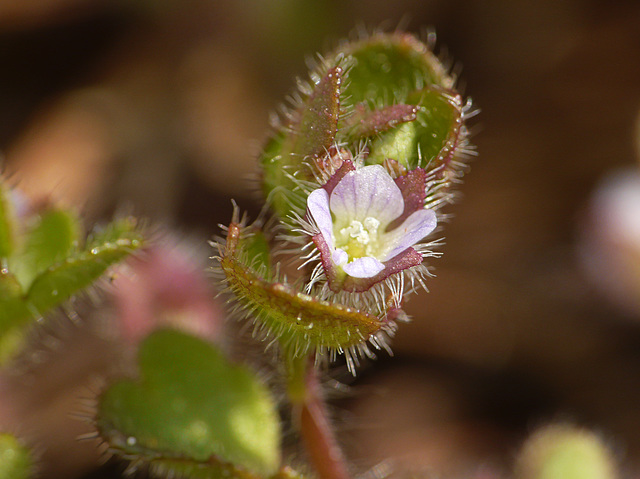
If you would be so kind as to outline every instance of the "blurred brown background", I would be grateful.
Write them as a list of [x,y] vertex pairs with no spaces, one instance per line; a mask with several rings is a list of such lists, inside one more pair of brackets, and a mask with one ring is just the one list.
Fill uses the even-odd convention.
[[[351,457],[362,470],[391,455],[449,477],[506,477],[521,440],[539,424],[563,419],[598,430],[615,450],[629,478],[638,473],[640,458],[640,312],[622,309],[600,292],[579,265],[577,251],[590,197],[599,180],[614,168],[638,165],[638,114],[640,107],[640,4],[634,0],[443,1],[149,0],[0,0],[0,146],[6,174],[33,200],[51,197],[76,205],[91,223],[124,208],[204,243],[230,218],[232,196],[244,207],[256,212],[255,157],[268,128],[268,116],[292,89],[294,75],[306,76],[305,57],[330,48],[357,27],[402,27],[417,34],[432,26],[438,33],[437,49],[461,74],[460,87],[483,111],[470,125],[480,157],[472,160],[459,203],[448,210],[455,215],[445,230],[444,258],[433,261],[437,278],[429,281],[430,293],[413,297],[408,308],[415,321],[401,327],[395,342],[396,359],[382,359],[365,370],[349,398],[340,405],[339,426]],[[42,447],[44,477],[108,477],[120,468],[109,465],[95,473],[95,445],[68,441]],[[67,388],[56,414],[32,396],[45,394],[30,383],[19,392],[33,402],[33,411],[22,407],[30,432],[51,421],[50,429],[67,428],[68,435],[82,427],[44,418],[72,409],[77,389]],[[69,381],[80,383],[115,360],[107,353],[78,369],[56,360],[44,366],[61,375],[59,390]],[[109,347],[76,346],[66,348],[80,358]],[[55,395],[55,379],[45,393]]]

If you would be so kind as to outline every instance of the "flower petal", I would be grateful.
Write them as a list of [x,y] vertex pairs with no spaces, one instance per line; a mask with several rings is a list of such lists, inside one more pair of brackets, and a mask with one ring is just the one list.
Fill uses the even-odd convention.
[[333,262],[337,265],[340,266],[347,263],[349,258],[347,253],[342,249],[340,248],[336,248],[332,254],[332,258]]
[[398,227],[384,235],[383,240],[389,246],[389,250],[381,259],[386,262],[418,242],[434,230],[437,224],[437,220],[435,212],[429,209],[422,209],[413,213]]
[[327,245],[332,251],[334,247],[333,230],[332,219],[329,206],[329,197],[327,193],[324,189],[320,188],[310,193],[307,200],[307,205],[308,213],[311,217],[318,227],[320,232],[324,238]]
[[371,165],[363,167],[351,172],[347,173],[334,189],[330,198],[330,207],[336,218],[336,228],[341,228],[347,225],[353,220],[363,221],[366,217],[373,217],[380,221],[382,228],[402,214],[404,207],[402,193],[391,177],[381,165]]
[[385,267],[383,263],[372,257],[364,257],[358,258],[343,266],[343,269],[349,276],[357,278],[369,278],[374,276],[381,272]]
[[421,264],[423,259],[422,255],[410,247],[384,263],[384,269],[373,277],[363,278],[356,278],[351,276],[347,276],[345,281],[341,286],[343,290],[353,292],[365,292],[375,285],[385,280],[391,276],[404,270]]

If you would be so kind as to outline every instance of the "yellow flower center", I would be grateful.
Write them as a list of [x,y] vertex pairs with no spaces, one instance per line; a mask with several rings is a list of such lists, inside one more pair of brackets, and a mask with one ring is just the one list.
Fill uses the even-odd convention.
[[347,227],[340,229],[336,237],[336,247],[343,249],[348,254],[350,261],[354,259],[366,256],[374,257],[378,249],[378,229],[380,225],[380,221],[373,217],[366,217],[364,221],[352,220]]

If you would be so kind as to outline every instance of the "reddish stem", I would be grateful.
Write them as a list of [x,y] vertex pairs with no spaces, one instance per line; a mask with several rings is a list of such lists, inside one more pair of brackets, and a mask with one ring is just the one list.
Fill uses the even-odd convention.
[[345,458],[337,442],[329,423],[320,385],[314,367],[309,367],[306,376],[306,388],[304,401],[300,405],[300,426],[301,434],[312,464],[321,479],[350,479]]

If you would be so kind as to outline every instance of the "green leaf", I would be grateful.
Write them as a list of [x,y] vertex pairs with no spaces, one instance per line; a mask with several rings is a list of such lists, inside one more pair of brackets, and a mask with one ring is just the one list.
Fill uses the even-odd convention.
[[89,250],[77,253],[52,266],[43,273],[34,279],[26,295],[26,301],[31,309],[41,314],[62,303],[79,291],[92,285],[106,270],[110,266],[123,259],[141,246],[143,240],[132,231],[130,237],[122,237],[114,241],[108,241],[103,243],[93,240]]
[[15,245],[15,221],[12,202],[8,192],[5,187],[4,183],[0,180],[0,260],[8,258],[13,252]]
[[[395,33],[391,34],[377,34],[357,42],[346,44],[342,50],[346,56],[345,63],[350,64],[343,94],[343,103],[350,102],[354,107],[354,115],[340,119],[349,143],[355,147],[363,138],[355,136],[359,133],[372,139],[367,164],[382,164],[386,158],[394,159],[408,169],[419,167],[433,170],[442,166],[448,168],[464,136],[462,129],[462,99],[453,89],[454,78],[448,75],[444,67],[427,46],[410,34]],[[417,113],[413,117],[407,108],[410,104],[418,107]],[[351,125],[361,116],[360,125],[354,129]]]
[[124,241],[129,242],[136,247],[139,247],[142,240],[140,232],[140,227],[137,219],[133,217],[129,216],[127,217],[119,218],[101,228],[94,230],[89,236],[85,249],[90,251],[95,248],[100,248],[106,244],[113,244]]
[[[80,291],[90,286],[112,265],[141,247],[144,242],[134,220],[128,219],[115,222],[104,230],[91,238],[87,250],[76,251],[78,226],[73,216],[67,212],[55,210],[45,214],[32,231],[27,242],[27,253],[17,254],[10,262],[11,270],[7,268],[0,269],[0,364],[10,358],[21,345],[29,323],[42,316]],[[31,285],[24,289],[13,271],[22,273],[22,281]],[[32,280],[27,278],[37,274]]]
[[13,275],[6,270],[0,271],[0,364],[2,364],[18,350],[23,343],[24,333],[22,326],[26,323],[29,317],[29,312],[26,305],[23,300],[21,286]]
[[12,320],[20,310],[20,305],[22,302],[22,289],[15,276],[5,269],[1,269],[0,272],[0,328]]
[[151,335],[142,343],[139,355],[140,378],[136,380],[124,380],[114,384],[100,397],[97,419],[98,430],[112,449],[125,455],[135,455],[147,460],[154,467],[200,478],[232,477],[247,478],[266,476],[277,473],[280,463],[280,440],[279,417],[269,392],[246,367],[229,363],[213,345],[181,332],[170,330],[160,330]]
[[242,249],[243,253],[247,258],[251,258],[251,268],[258,274],[264,278],[270,278],[272,274],[270,247],[265,235],[259,229],[251,229],[250,232],[245,232],[242,239]]
[[9,265],[12,272],[16,277],[24,289],[28,289],[34,278],[53,265],[64,260],[78,246],[80,227],[77,217],[68,210],[54,209],[43,212],[27,234],[23,245],[18,254],[10,259]]
[[255,319],[271,334],[289,343],[295,355],[302,355],[311,349],[343,351],[355,348],[375,338],[377,334],[388,330],[391,325],[384,319],[369,313],[331,302],[323,301],[301,292],[292,286],[285,283],[271,281],[260,274],[259,267],[248,252],[260,241],[267,243],[258,231],[232,223],[229,227],[226,245],[219,261],[230,289],[235,294],[247,311],[255,313]]
[[410,93],[428,86],[435,85],[448,89],[453,87],[454,79],[449,76],[441,63],[426,45],[410,34],[397,32],[393,34],[377,34],[359,41],[343,45],[338,54],[346,54],[346,61],[350,66],[344,95],[354,105],[365,101],[377,107],[405,102]]
[[330,166],[334,153],[344,150],[346,155],[354,155],[365,145],[365,161],[369,164],[380,164],[391,158],[407,169],[424,168],[429,170],[430,181],[440,182],[438,202],[445,192],[452,176],[459,175],[459,164],[453,160],[467,150],[467,133],[463,126],[463,105],[461,96],[454,91],[455,79],[426,45],[411,34],[397,32],[391,34],[377,33],[357,41],[344,43],[312,72],[313,85],[301,88],[302,98],[298,106],[285,116],[285,125],[268,141],[261,159],[263,174],[263,190],[271,207],[287,224],[287,218],[305,213],[307,194],[334,173]]
[[268,143],[261,158],[261,163],[264,171],[263,182],[264,192],[275,210],[284,219],[293,211],[303,209],[305,196],[299,193],[299,181],[313,179],[311,167],[314,159],[324,154],[333,144],[337,130],[338,118],[340,111],[340,92],[343,70],[337,66],[329,69],[313,88],[304,102],[291,115],[288,125]]
[[381,163],[388,158],[394,159],[410,170],[419,167],[432,169],[442,166],[448,166],[454,155],[460,139],[462,123],[462,101],[459,95],[439,89],[426,88],[408,95],[407,101],[419,107],[416,120],[401,124],[395,128],[378,136],[372,141],[370,154],[366,162],[370,164]]
[[343,71],[341,67],[334,67],[329,69],[325,75],[318,83],[300,113],[299,124],[296,129],[297,135],[294,136],[294,143],[292,151],[304,158],[309,157],[316,157],[322,155],[331,147],[337,131],[338,118],[340,107],[340,93]]
[[18,441],[14,436],[4,433],[0,433],[0,479],[30,479],[34,470],[34,460],[31,451]]

